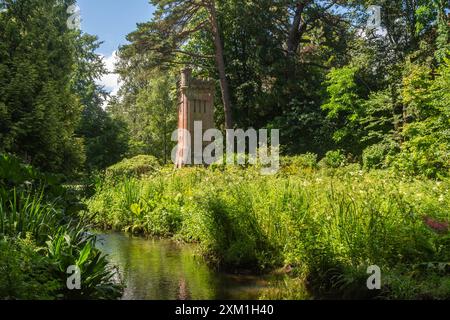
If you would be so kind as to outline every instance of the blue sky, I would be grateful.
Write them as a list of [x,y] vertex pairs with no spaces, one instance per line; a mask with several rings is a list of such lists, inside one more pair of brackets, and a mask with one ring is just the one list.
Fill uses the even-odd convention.
[[105,42],[98,52],[106,55],[111,55],[117,49],[119,45],[126,43],[126,35],[136,29],[136,23],[149,21],[153,13],[153,9],[148,0],[78,0],[78,5],[81,10],[82,25],[81,23],[82,30],[88,33],[98,35],[100,40]]
[[148,0],[78,0],[77,4],[80,9],[81,19],[81,27],[84,32],[98,36],[100,41],[103,41],[102,46],[98,49],[98,53],[104,56],[104,61],[107,68],[111,73],[97,81],[113,94],[116,94],[120,85],[117,74],[112,73],[114,69],[114,64],[116,60],[115,52],[120,45],[126,44],[126,35],[136,29],[136,24],[140,22],[145,22],[150,20],[154,11]]

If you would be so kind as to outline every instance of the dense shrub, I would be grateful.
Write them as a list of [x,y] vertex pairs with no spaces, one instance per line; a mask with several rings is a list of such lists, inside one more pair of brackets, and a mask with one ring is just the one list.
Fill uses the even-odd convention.
[[289,173],[294,173],[298,172],[303,169],[318,169],[318,154],[308,153],[302,155],[285,157],[281,158],[281,167],[284,172]]
[[56,269],[50,258],[38,254],[38,248],[30,237],[22,239],[0,239],[0,299],[54,299],[62,287],[62,283],[56,280],[54,276]]
[[277,252],[277,247],[275,243],[271,243],[267,235],[260,224],[257,213],[252,209],[251,192],[244,187],[236,185],[229,189],[213,189],[203,197],[196,191],[196,202],[188,204],[183,208],[184,214],[183,230],[180,235],[186,239],[195,239],[199,241],[204,254],[210,262],[219,267],[231,270],[244,269],[258,271],[273,267],[282,262]]
[[450,172],[450,110],[449,105],[450,93],[450,60],[445,58],[437,69],[430,73],[430,65],[419,65],[407,62],[407,71],[403,81],[402,96],[405,112],[409,119],[402,128],[401,136],[403,141],[399,155],[389,157],[389,164],[398,172],[408,175],[422,175],[432,179],[448,177]]
[[63,200],[64,196],[66,196],[66,190],[61,186],[63,179],[62,175],[43,173],[31,166],[23,163],[16,157],[6,154],[0,154],[0,192],[3,192],[3,197],[9,197],[6,193],[12,190],[32,192],[42,191],[46,198]]
[[379,169],[386,168],[386,157],[395,153],[394,151],[398,151],[398,146],[393,142],[390,143],[384,142],[372,145],[368,147],[364,150],[362,158],[363,158],[363,165],[364,169],[368,170],[373,169]]
[[[31,167],[18,163],[17,159],[7,156],[0,156],[0,285],[0,299],[89,299],[93,298],[112,299],[120,297],[122,290],[121,285],[112,280],[114,273],[107,264],[107,259],[95,248],[96,238],[88,232],[88,224],[83,221],[76,222],[76,217],[70,215],[68,204],[73,200],[54,176],[42,174]],[[82,270],[82,290],[68,290],[66,284],[67,276],[66,269],[72,265],[76,265]]]
[[345,166],[347,163],[347,159],[345,155],[342,150],[334,150],[336,151],[331,151],[327,152],[325,157],[321,160],[319,164],[321,167],[328,168],[337,168]]
[[427,125],[423,123],[408,125],[404,131],[410,136],[410,140],[406,141],[402,146],[402,150],[399,154],[388,157],[388,162],[394,171],[411,176],[416,176],[421,175],[430,178],[441,178],[449,176],[450,172],[450,146],[447,141],[450,141],[450,133],[448,129],[441,132],[433,132],[431,125],[427,129]]
[[158,161],[155,157],[147,155],[141,155],[130,159],[126,159],[106,169],[106,178],[112,181],[123,178],[138,177],[152,173],[159,169],[160,165]]

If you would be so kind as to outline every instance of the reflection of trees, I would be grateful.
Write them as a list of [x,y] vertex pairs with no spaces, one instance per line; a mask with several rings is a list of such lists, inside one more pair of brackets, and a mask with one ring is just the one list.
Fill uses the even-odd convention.
[[215,297],[215,287],[218,282],[214,280],[214,275],[204,263],[194,258],[191,246],[180,246],[170,241],[147,240],[142,238],[130,238],[122,234],[111,234],[106,236],[102,250],[110,255],[110,259],[113,264],[118,266],[127,287],[124,295],[124,299],[155,299],[170,300],[179,299],[183,300],[190,299],[210,299]]

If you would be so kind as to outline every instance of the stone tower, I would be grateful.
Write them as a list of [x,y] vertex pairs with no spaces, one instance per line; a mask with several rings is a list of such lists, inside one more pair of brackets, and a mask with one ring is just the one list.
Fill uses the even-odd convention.
[[[202,135],[206,130],[214,128],[214,96],[215,86],[213,82],[209,80],[194,79],[192,76],[192,70],[188,68],[182,70],[181,75],[181,79],[179,88],[180,92],[180,100],[178,110],[178,129],[185,129],[190,133],[190,137],[181,130],[179,130],[178,137],[178,148],[176,162],[176,167],[181,167],[189,163],[193,164],[194,152],[194,122],[201,121],[203,130]],[[203,143],[204,146],[209,143]]]

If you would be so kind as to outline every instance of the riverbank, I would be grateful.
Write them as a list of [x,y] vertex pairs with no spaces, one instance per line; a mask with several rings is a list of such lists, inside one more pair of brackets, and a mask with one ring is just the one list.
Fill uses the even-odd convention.
[[[167,167],[140,178],[122,178],[105,180],[97,186],[97,194],[86,203],[98,226],[140,234],[179,239],[188,243],[198,243],[202,254],[208,264],[222,270],[233,271],[247,269],[262,273],[279,268],[287,269],[296,277],[274,295],[279,298],[294,298],[300,284],[313,298],[377,298],[398,299],[421,298],[448,298],[450,293],[448,263],[450,259],[448,224],[450,216],[449,182],[403,177],[384,171],[363,172],[354,166],[336,169],[322,169],[286,167],[276,176],[261,176],[256,168],[220,167],[188,168],[177,171]],[[379,266],[382,273],[382,289],[373,291],[367,290],[368,266]]]
[[238,275],[219,272],[210,268],[198,254],[196,245],[182,243],[167,239],[158,239],[132,235],[119,232],[110,232],[97,235],[97,248],[107,255],[111,264],[117,267],[118,276],[123,282],[125,287],[122,299],[127,300],[252,300],[257,299],[266,291],[276,287],[276,284],[283,281],[284,277],[271,275],[260,276],[252,275]]
[[[89,233],[89,222],[77,218],[76,212],[80,209],[76,194],[62,186],[61,176],[43,173],[28,165],[23,164],[15,157],[0,154],[0,300],[43,300],[98,299],[116,299],[122,295],[122,284],[111,281],[112,274],[108,266],[108,259],[95,248],[95,237]],[[77,288],[76,274],[82,275],[83,283]]]

